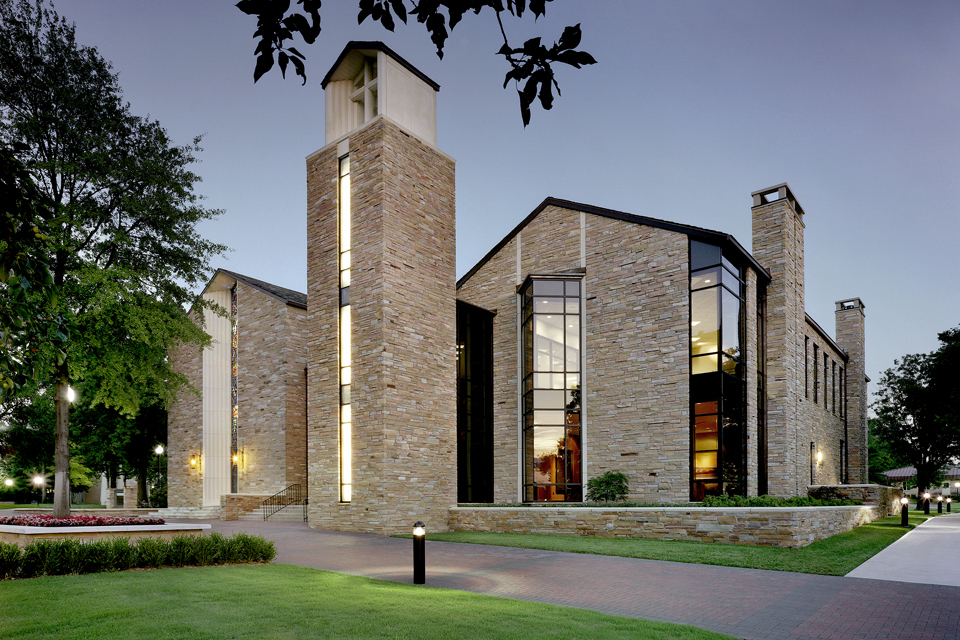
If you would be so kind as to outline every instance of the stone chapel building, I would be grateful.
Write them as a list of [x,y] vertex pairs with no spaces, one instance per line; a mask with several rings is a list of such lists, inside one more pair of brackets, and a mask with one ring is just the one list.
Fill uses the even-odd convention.
[[238,504],[249,506],[289,485],[301,485],[309,499],[308,520],[313,527],[385,533],[406,531],[418,519],[434,531],[447,529],[451,505],[468,503],[582,502],[587,480],[611,469],[628,475],[631,501],[684,504],[712,494],[806,496],[807,486],[865,482],[867,471],[867,380],[864,367],[864,306],[858,297],[836,302],[834,338],[804,311],[804,210],[786,183],[752,193],[752,251],[723,232],[548,197],[458,282],[455,273],[455,161],[436,147],[436,83],[380,42],[350,42],[325,77],[325,145],[307,158],[308,294],[304,295],[220,269],[203,294],[230,311],[229,318],[204,314],[215,345],[202,354],[182,351],[172,355],[202,393],[202,399],[186,396],[170,411],[169,504],[180,512],[211,513]]

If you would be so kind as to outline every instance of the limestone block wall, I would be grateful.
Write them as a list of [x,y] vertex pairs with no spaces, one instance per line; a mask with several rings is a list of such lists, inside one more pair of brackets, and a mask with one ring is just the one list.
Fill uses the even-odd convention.
[[[801,482],[800,468],[806,459],[809,443],[798,440],[800,418],[798,408],[802,395],[802,352],[804,324],[804,231],[803,212],[785,184],[754,193],[753,220],[753,256],[771,274],[771,282],[767,288],[766,317],[766,401],[768,493],[777,496],[800,495],[808,482]],[[767,202],[766,192],[779,199]]]
[[[845,433],[840,378],[841,369],[846,367],[845,356],[820,334],[820,330],[807,320],[805,324],[805,330],[800,348],[806,352],[799,376],[801,384],[805,387],[798,409],[800,417],[797,427],[797,480],[798,484],[833,485],[841,483],[841,441],[845,439]],[[822,463],[815,462],[817,452],[822,453]],[[826,379],[824,375],[824,365],[826,357]],[[814,358],[814,346],[816,346],[816,362]],[[810,443],[814,443],[812,455]]]
[[904,496],[901,488],[870,484],[844,484],[844,485],[810,486],[807,493],[813,494],[816,490],[827,489],[842,499],[860,501],[866,505],[876,505],[880,510],[880,517],[886,517],[892,515],[899,515],[901,506],[900,499]]
[[687,235],[550,205],[543,210],[458,288],[458,299],[497,312],[493,328],[494,386],[495,502],[515,502],[522,499],[520,478],[521,458],[518,418],[518,336],[516,287],[528,274],[583,273],[585,348],[583,423],[584,480],[616,468],[630,477],[630,499],[640,501],[687,501],[689,492],[689,366],[688,250]]
[[238,489],[242,493],[272,494],[295,482],[303,482],[305,464],[304,437],[305,390],[303,381],[306,358],[303,342],[305,312],[238,280],[237,287],[238,313],[238,449],[242,450],[242,456],[238,463]]
[[259,494],[238,493],[234,494],[224,494],[221,496],[220,513],[220,519],[226,521],[238,520],[240,516],[246,513],[254,511],[260,508],[262,502],[273,494]]
[[[446,528],[447,508],[456,501],[456,382],[454,161],[381,116],[345,138],[308,157],[309,420],[307,442],[309,460],[310,526],[344,530],[385,532],[408,531],[414,521],[423,520],[433,531]],[[339,503],[338,382],[337,158],[348,151],[351,158],[352,206],[352,272],[350,298],[352,322],[353,497],[351,503]]]
[[[168,412],[168,442],[167,451],[168,507],[191,507],[200,506],[202,502],[202,479],[199,466],[191,468],[189,461],[191,455],[199,455],[202,451],[202,401],[198,395],[186,389],[180,391],[177,402],[173,403]],[[202,387],[202,357],[200,349],[194,345],[185,345],[172,350],[170,354],[173,369],[186,376],[190,383],[198,393]]]
[[521,533],[695,541],[704,543],[721,542],[746,545],[798,548],[867,523],[880,517],[880,509],[877,505],[837,507],[761,508],[632,508],[610,509],[579,507],[455,507],[450,509],[449,530]]
[[867,380],[865,368],[865,330],[864,305],[858,297],[850,300],[836,302],[837,308],[835,313],[837,341],[840,347],[846,351],[849,358],[846,371],[845,408],[849,450],[848,483],[866,482],[868,475],[868,461]]

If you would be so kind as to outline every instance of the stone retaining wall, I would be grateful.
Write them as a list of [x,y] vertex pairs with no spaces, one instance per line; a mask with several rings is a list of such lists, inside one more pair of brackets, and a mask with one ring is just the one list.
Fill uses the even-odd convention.
[[204,531],[212,527],[208,524],[166,524],[164,525],[146,525],[71,527],[43,527],[0,525],[0,542],[14,543],[22,547],[38,539],[61,539],[66,538],[88,542],[106,538],[123,537],[135,540],[146,537],[159,538],[168,540],[178,535],[202,535]]
[[808,487],[808,494],[824,489],[832,490],[840,498],[846,500],[860,501],[865,505],[877,505],[880,509],[880,518],[900,514],[900,500],[903,496],[903,489],[875,484],[845,484],[843,485],[821,485]]
[[259,508],[264,500],[270,497],[271,494],[221,494],[221,506],[220,519],[226,521],[238,520],[239,516]]
[[798,548],[867,523],[880,517],[880,507],[871,505],[836,507],[748,508],[726,508],[674,507],[608,509],[604,508],[496,507],[450,507],[449,529],[455,531],[471,531],[550,534],[734,543],[747,545]]

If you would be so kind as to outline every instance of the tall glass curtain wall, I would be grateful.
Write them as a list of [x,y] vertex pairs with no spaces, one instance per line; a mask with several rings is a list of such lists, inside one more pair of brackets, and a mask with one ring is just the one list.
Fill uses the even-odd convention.
[[523,417],[524,501],[582,501],[581,444],[581,302],[579,279],[528,278],[521,289],[522,310],[523,372]]
[[492,354],[493,332],[493,314],[483,309],[457,301],[457,410],[458,502],[493,503],[493,377]]
[[744,334],[744,285],[740,269],[722,255],[720,247],[690,240],[691,361],[691,413],[692,417],[691,468],[691,501],[697,501],[708,495],[746,495],[745,437]]
[[340,502],[350,502],[352,498],[352,453],[351,449],[352,437],[351,386],[352,373],[350,291],[351,257],[351,202],[350,159],[348,155],[339,159],[339,306],[340,310],[339,325],[340,401]]

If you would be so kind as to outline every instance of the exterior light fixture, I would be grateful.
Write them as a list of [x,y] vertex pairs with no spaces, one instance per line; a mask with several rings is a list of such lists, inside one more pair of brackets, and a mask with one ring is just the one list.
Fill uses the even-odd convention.
[[72,387],[68,385],[66,392],[66,398],[68,402],[72,403],[76,401],[77,397],[77,393]]
[[938,508],[938,513],[941,514],[943,513],[943,498],[942,494],[937,496]]
[[908,527],[908,507],[909,499],[906,497],[902,497],[900,501],[901,503],[901,527]]
[[960,494],[960,482],[955,482],[954,486],[957,490],[957,493]]
[[923,494],[924,502],[924,515],[930,515],[930,499],[931,495],[928,491]]
[[15,481],[11,478],[6,478],[4,481],[4,485],[9,488],[13,486]]
[[198,464],[198,456],[194,454],[190,456],[189,464],[190,463],[190,468],[196,468]]
[[823,464],[823,455],[822,451],[818,451],[816,457],[818,466]]
[[42,486],[45,482],[45,478],[41,475],[37,475],[32,478],[33,485],[34,484],[38,491],[39,496],[38,503],[42,504],[43,500]]
[[947,506],[947,512],[949,513],[951,512],[951,508],[952,498],[948,497],[946,500]]
[[237,464],[239,460],[239,455],[236,453],[235,452],[232,456],[232,462],[235,464]]
[[413,535],[413,549],[414,571],[413,584],[425,584],[425,526],[422,521],[418,521],[414,524]]

